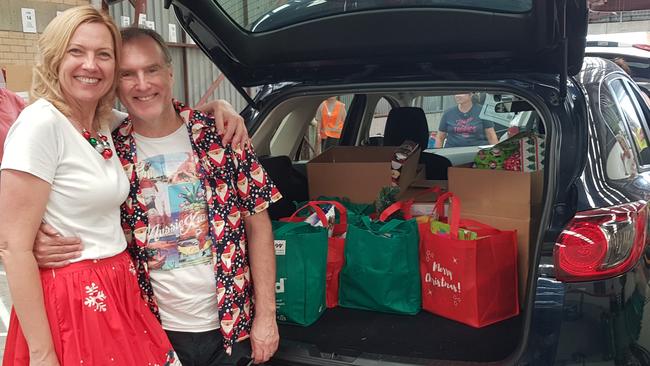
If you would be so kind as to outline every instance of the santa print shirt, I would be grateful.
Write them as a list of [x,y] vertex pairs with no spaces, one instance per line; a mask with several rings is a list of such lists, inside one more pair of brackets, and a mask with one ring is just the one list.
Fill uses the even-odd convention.
[[[230,355],[233,343],[249,337],[253,315],[252,288],[243,217],[266,210],[270,204],[280,199],[281,195],[257,160],[252,148],[242,150],[223,145],[221,136],[217,134],[214,119],[174,101],[174,107],[186,124],[193,151],[197,157],[197,171],[205,193],[212,240],[212,252],[216,284],[220,329],[224,338],[223,346]],[[154,314],[159,316],[147,266],[146,248],[148,240],[148,229],[147,207],[141,191],[135,167],[137,156],[132,121],[127,117],[113,133],[116,152],[130,181],[130,193],[121,208],[121,222],[127,238],[128,249],[136,264],[139,285],[145,300]]]

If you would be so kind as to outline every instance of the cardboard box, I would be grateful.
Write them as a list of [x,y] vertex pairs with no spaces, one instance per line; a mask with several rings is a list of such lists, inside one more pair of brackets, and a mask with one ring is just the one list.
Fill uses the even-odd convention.
[[435,207],[435,203],[437,199],[437,194],[433,193],[426,193],[426,191],[435,186],[447,191],[448,182],[445,180],[434,180],[418,179],[413,181],[409,187],[399,195],[398,199],[405,200],[414,199],[414,202],[411,207],[411,215],[416,216],[427,216],[432,215]]
[[417,202],[435,202],[435,194],[424,194],[427,190],[435,186],[439,187],[444,190],[447,190],[448,181],[444,180],[437,180],[415,179],[409,186],[406,190],[400,192],[399,199],[404,200],[415,198]]
[[474,219],[502,230],[517,230],[518,250],[519,291],[520,303],[523,303],[528,275],[530,259],[530,247],[536,238],[542,207],[542,200],[544,177],[543,171],[529,172],[521,172],[450,167],[448,171],[449,183],[449,190],[460,198],[462,218]]
[[29,92],[31,85],[33,69],[33,65],[4,64],[0,65],[0,69],[6,69],[6,83],[7,89],[17,93],[22,92]]
[[424,164],[418,164],[417,169],[416,178],[415,176],[414,181],[426,180],[426,168]]
[[[329,149],[307,163],[307,170],[310,199],[315,199],[320,196],[333,196],[346,197],[355,203],[371,203],[376,200],[382,187],[391,186],[391,161],[397,147],[383,147],[373,146],[355,147],[342,146]],[[399,180],[399,188],[404,191],[416,177],[419,157],[419,149],[403,163]]]
[[435,202],[434,195],[432,194],[428,195],[422,194],[427,190],[433,187],[439,187],[446,191],[447,189],[447,180],[437,180],[415,179],[408,187],[405,191],[400,192],[399,199],[403,200],[411,198],[416,198],[416,201],[421,202]]

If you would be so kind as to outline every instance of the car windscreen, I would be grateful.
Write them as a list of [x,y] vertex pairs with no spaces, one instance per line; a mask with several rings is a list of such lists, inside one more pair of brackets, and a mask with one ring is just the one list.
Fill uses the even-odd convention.
[[260,32],[276,29],[300,22],[329,16],[358,11],[385,9],[395,9],[409,7],[469,9],[509,13],[522,13],[531,11],[533,0],[291,0],[287,1],[255,0],[213,0],[238,24],[243,28],[255,32]]

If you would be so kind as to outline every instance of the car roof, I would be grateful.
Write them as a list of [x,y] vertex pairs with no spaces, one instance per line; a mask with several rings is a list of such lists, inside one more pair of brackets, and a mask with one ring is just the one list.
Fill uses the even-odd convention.
[[591,46],[588,45],[585,49],[585,55],[591,55],[596,54],[617,56],[618,55],[623,56],[645,58],[650,58],[650,51],[645,50],[630,46],[614,46],[610,47],[606,46],[605,47]]
[[625,75],[627,75],[620,67],[610,60],[599,57],[588,57],[590,56],[584,58],[583,62],[583,66],[580,73],[575,77],[582,85],[586,86],[594,84],[600,84],[603,79],[608,75],[614,73],[619,73]]

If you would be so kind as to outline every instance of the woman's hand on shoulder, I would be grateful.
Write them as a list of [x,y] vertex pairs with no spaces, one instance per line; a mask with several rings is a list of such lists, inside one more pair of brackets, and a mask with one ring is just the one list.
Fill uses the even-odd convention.
[[250,139],[243,118],[235,110],[230,103],[222,99],[220,99],[206,103],[206,104],[196,107],[196,109],[214,117],[217,130],[220,135],[223,134],[223,144],[232,144],[232,146],[236,147],[241,145],[242,148],[248,147],[250,143]]

